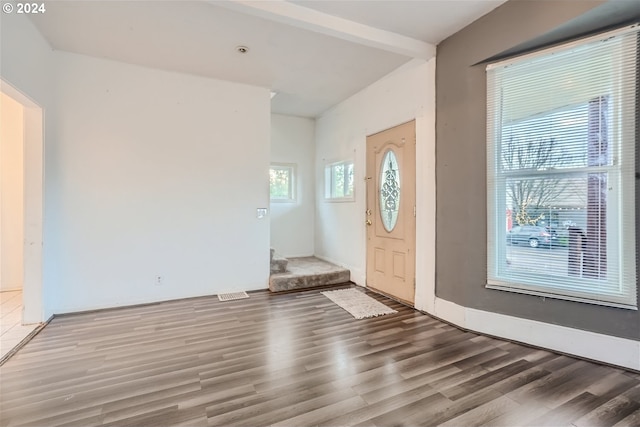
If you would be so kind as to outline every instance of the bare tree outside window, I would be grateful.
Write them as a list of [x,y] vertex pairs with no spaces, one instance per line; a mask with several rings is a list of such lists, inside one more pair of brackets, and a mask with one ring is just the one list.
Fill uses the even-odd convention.
[[637,184],[633,176],[637,169],[638,72],[638,29],[629,27],[584,40],[543,50],[535,54],[491,64],[487,68],[487,288],[555,297],[632,309],[637,309],[637,245],[634,239],[638,225],[635,210],[637,206]]
[[[529,177],[523,177],[508,179],[506,183],[507,196],[511,199],[514,212],[513,216],[518,225],[534,225],[548,213],[548,206],[558,200],[563,195],[569,184],[566,180],[552,176],[538,177],[533,178]],[[546,170],[551,172],[555,169],[565,167],[570,164],[576,162],[575,154],[565,151],[556,138],[552,137],[523,140],[513,136],[501,145],[503,167],[505,171],[517,171],[521,172]]]

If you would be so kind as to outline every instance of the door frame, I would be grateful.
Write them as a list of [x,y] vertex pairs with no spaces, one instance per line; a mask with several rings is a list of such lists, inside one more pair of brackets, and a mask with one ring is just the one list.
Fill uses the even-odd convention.
[[30,98],[0,77],[0,91],[13,99],[23,106],[24,120],[23,148],[24,152],[24,236],[23,262],[24,266],[23,281],[23,298],[22,324],[39,323],[44,321],[43,290],[43,202],[44,188],[44,113],[43,108]]
[[[369,138],[376,135],[413,122],[413,141],[414,147],[413,154],[414,158],[413,171],[413,227],[412,246],[411,246],[413,261],[413,290],[412,301],[408,301],[372,286],[369,283],[369,271],[370,263],[373,261],[369,255],[369,230],[365,229],[365,282],[365,286],[379,293],[405,304],[415,307],[416,303],[418,266],[417,263],[417,237],[418,223],[417,219],[418,191],[418,171],[417,167],[418,161],[418,118],[412,118],[412,119],[366,135],[365,146],[365,220],[371,206],[376,206],[378,201],[377,194],[377,180],[378,166],[374,165],[375,170],[369,171]],[[370,198],[373,196],[375,200],[371,203]],[[377,212],[376,208],[373,212]],[[365,225],[366,228],[370,225]]]

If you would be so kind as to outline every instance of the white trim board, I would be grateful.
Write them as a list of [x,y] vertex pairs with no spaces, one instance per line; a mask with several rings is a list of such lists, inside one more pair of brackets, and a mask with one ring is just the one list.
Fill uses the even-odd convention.
[[446,321],[465,329],[526,344],[609,364],[640,371],[640,341],[622,338],[516,317],[464,307],[452,302],[436,297],[433,315]]
[[373,27],[319,11],[300,5],[284,1],[255,1],[239,0],[219,2],[209,0],[209,2],[228,9],[280,23],[326,35],[351,42],[415,58],[428,60],[436,56],[436,46],[432,44],[396,33]]

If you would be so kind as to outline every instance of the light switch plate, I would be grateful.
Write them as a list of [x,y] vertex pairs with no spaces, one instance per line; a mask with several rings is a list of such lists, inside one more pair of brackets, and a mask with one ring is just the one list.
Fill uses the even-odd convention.
[[257,208],[257,212],[256,215],[258,219],[264,219],[267,215],[267,208]]

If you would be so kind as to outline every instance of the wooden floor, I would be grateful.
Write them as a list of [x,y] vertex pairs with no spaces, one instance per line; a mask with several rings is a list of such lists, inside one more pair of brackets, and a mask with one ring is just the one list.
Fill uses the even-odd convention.
[[22,325],[22,312],[23,306],[22,302],[23,294],[22,290],[14,291],[0,291],[0,364],[12,352],[14,348],[41,326],[41,324],[34,324]]
[[317,291],[285,294],[252,293],[249,299],[227,302],[208,297],[145,306],[58,317],[0,368],[0,425],[5,426],[23,425],[42,426],[161,426],[166,425],[209,426],[317,426],[407,426],[412,425],[489,426],[640,426],[640,375],[462,331],[382,297],[372,294],[399,313],[365,320],[356,320]]

